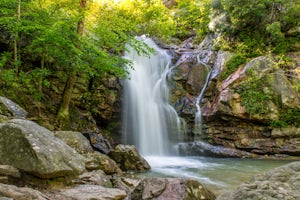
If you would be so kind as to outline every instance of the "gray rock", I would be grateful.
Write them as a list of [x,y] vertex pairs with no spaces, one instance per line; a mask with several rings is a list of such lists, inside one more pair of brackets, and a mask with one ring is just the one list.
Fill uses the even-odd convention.
[[232,148],[226,148],[222,146],[215,146],[204,142],[198,141],[195,142],[185,143],[180,143],[179,142],[178,147],[180,154],[186,155],[201,156],[223,157],[239,157],[248,158],[255,157],[255,155],[248,152]]
[[45,128],[29,120],[18,119],[14,119],[0,125],[0,163],[13,166],[26,172],[41,178],[52,178],[62,176],[79,174],[83,172],[85,168],[84,165],[85,158],[80,155],[76,151],[54,136],[52,132]]
[[5,97],[0,96],[0,113],[1,115],[10,116],[25,118],[26,118],[27,114],[27,113],[24,109],[14,102],[9,99]]
[[99,185],[105,187],[112,187],[112,184],[109,177],[101,170],[93,170],[95,171],[87,172],[86,172],[82,174],[77,178],[79,179],[74,180],[74,183],[79,184],[95,185]]
[[74,149],[79,153],[82,154],[91,153],[94,151],[88,139],[81,134],[83,133],[71,131],[57,131],[53,133],[55,134],[54,135],[63,141],[68,145]]
[[78,185],[73,188],[62,191],[61,194],[66,197],[72,198],[74,200],[120,200],[124,199],[127,195],[125,191],[119,189],[113,188],[106,188],[101,186],[95,185]]
[[300,190],[299,192],[300,184],[300,162],[294,162],[287,165],[282,166],[268,172],[255,176],[250,182],[242,184],[234,191],[224,193],[218,196],[217,200],[265,200],[263,199],[270,200],[300,200]]
[[140,183],[141,179],[132,178],[128,178],[120,176],[113,176],[111,180],[114,186],[127,192],[127,193],[131,193],[138,185]]
[[12,166],[8,165],[0,165],[0,175],[10,176],[16,178],[20,178],[21,176],[21,175],[18,169]]
[[150,169],[151,168],[147,161],[140,155],[135,146],[131,145],[127,145],[119,144],[110,152],[109,156],[118,163],[121,169],[125,171],[145,171]]
[[17,187],[13,185],[9,185],[3,184],[0,183],[0,195],[1,195],[0,199],[3,200],[13,199],[14,200],[49,200],[49,198],[44,194],[36,190],[30,188],[22,187]]
[[173,178],[145,178],[136,188],[130,195],[132,200],[144,200],[148,199],[165,200],[175,200],[173,199],[187,200],[194,199],[213,200],[216,198],[214,194],[203,186],[197,181],[189,179]]
[[106,139],[99,133],[98,133],[89,132],[84,134],[89,138],[90,142],[93,147],[94,148],[102,153],[107,154],[111,151],[112,148],[108,140]]

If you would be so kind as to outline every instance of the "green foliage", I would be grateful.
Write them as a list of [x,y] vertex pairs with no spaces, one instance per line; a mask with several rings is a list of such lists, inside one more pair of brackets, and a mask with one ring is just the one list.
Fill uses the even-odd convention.
[[177,5],[175,9],[175,18],[177,29],[177,31],[176,36],[182,39],[189,37],[192,35],[195,35],[201,39],[208,33],[208,25],[210,20],[209,16],[211,11],[211,1],[209,0],[177,0]]
[[299,12],[300,6],[300,0],[293,0],[289,1],[283,0],[256,0],[252,1],[238,0],[222,0],[221,5],[213,7],[217,10],[225,11],[228,15],[231,26],[226,30],[226,34],[229,38],[234,39],[234,42],[230,45],[239,52],[238,44],[242,44],[247,47],[247,57],[251,57],[263,54],[271,48],[274,53],[283,53],[287,51],[292,50],[295,46],[293,42],[295,38],[299,38],[299,35],[291,35],[287,32],[293,28],[299,26],[300,18]]
[[241,96],[242,100],[242,104],[250,115],[261,114],[265,114],[269,112],[269,109],[268,104],[270,103],[271,97],[265,93],[264,94],[263,89],[262,80],[254,80],[256,81],[252,81],[242,84],[238,90],[238,91]]
[[[18,96],[32,95],[36,101],[43,100],[43,89],[53,84],[49,79],[50,75],[58,72],[63,74],[58,82],[65,83],[67,78],[75,71],[76,75],[84,78],[87,83],[90,79],[99,78],[104,74],[108,73],[122,78],[127,75],[126,67],[130,62],[121,56],[130,46],[142,54],[148,54],[152,50],[134,36],[144,34],[164,40],[168,40],[175,32],[175,25],[171,11],[164,6],[160,0],[137,0],[123,1],[117,4],[109,0],[95,1],[87,0],[87,6],[83,9],[77,0],[21,0],[21,19],[17,20],[18,1],[2,0],[0,4],[0,27],[1,35],[7,44],[0,48],[0,65],[1,69],[0,84],[2,94],[13,99],[18,99]],[[17,41],[18,55],[18,66],[14,61],[14,41]],[[84,35],[78,34],[78,21],[84,22]]]
[[231,60],[228,60],[225,66],[225,70],[224,71],[221,75],[221,79],[224,80],[231,74],[237,70],[239,66],[245,63],[246,62],[246,58],[242,55],[240,54],[236,54],[229,59]]
[[242,100],[242,104],[250,115],[261,114],[265,114],[269,112],[269,104],[271,100],[272,102],[272,94],[266,93],[264,90],[265,87],[268,86],[267,79],[270,77],[266,76],[258,77],[254,70],[255,69],[248,69],[246,72],[247,76],[248,74],[248,79],[237,87],[236,89],[237,91],[240,95]]
[[279,119],[277,120],[271,121],[269,125],[270,125],[270,127],[278,128],[281,127],[286,127],[291,126],[300,127],[300,109],[296,108],[282,108],[280,111],[279,115]]

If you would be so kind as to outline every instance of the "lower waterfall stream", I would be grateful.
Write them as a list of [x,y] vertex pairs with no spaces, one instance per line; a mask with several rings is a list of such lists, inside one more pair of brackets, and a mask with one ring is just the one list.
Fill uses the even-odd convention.
[[[254,175],[287,163],[287,161],[244,159],[220,158],[215,158],[196,156],[189,156],[181,157],[176,155],[172,150],[172,145],[170,141],[170,135],[180,135],[172,133],[177,131],[179,133],[181,129],[180,120],[174,108],[169,103],[169,90],[167,82],[167,75],[172,68],[170,65],[172,57],[166,51],[161,49],[149,38],[143,38],[144,43],[145,42],[156,52],[149,56],[141,56],[132,49],[129,53],[125,54],[125,58],[131,60],[133,64],[133,69],[129,69],[129,78],[124,81],[123,122],[123,143],[135,145],[139,151],[149,163],[152,168],[150,172],[141,174],[139,176],[164,177],[182,177],[195,179],[206,185],[210,188],[217,194],[228,189],[232,189],[242,182],[247,181]],[[201,98],[203,91],[198,97]]]

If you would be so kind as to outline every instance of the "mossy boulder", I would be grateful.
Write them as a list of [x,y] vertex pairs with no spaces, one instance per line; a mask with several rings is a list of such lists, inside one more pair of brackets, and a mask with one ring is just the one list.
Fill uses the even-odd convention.
[[63,176],[81,174],[85,169],[85,158],[79,154],[73,149],[67,145],[61,140],[55,137],[53,133],[47,129],[31,121],[22,119],[14,119],[0,125],[0,163],[2,164],[11,165],[28,173],[43,178],[53,178]]
[[150,169],[152,169],[151,168],[147,161],[140,155],[135,146],[131,145],[126,145],[120,144],[116,146],[109,154],[110,157],[117,162],[121,169],[125,171],[146,171]]
[[54,135],[63,141],[68,145],[77,151],[78,153],[83,154],[91,153],[94,151],[89,141],[86,137],[84,137],[82,133],[73,131],[56,131],[55,130]]

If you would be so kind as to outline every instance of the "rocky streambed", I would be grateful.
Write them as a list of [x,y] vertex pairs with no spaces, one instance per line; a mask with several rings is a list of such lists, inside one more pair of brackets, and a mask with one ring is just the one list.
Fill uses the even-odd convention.
[[[134,146],[121,144],[111,147],[100,134],[90,134],[90,141],[79,132],[69,131],[53,132],[26,118],[25,111],[20,115],[12,110],[3,109],[7,106],[1,106],[0,140],[0,198],[17,200],[30,199],[44,200],[49,199],[70,200],[76,199],[81,200],[102,199],[173,199],[216,199],[216,195],[197,179],[184,177],[170,178],[155,177],[141,178],[134,175],[135,173],[149,171],[151,167],[147,161],[140,155]],[[267,198],[274,198],[289,197],[285,199],[299,199],[299,184],[300,162],[295,162],[261,175],[256,176],[251,182],[243,184],[237,189],[220,195],[217,199],[258,199],[262,195]]]

